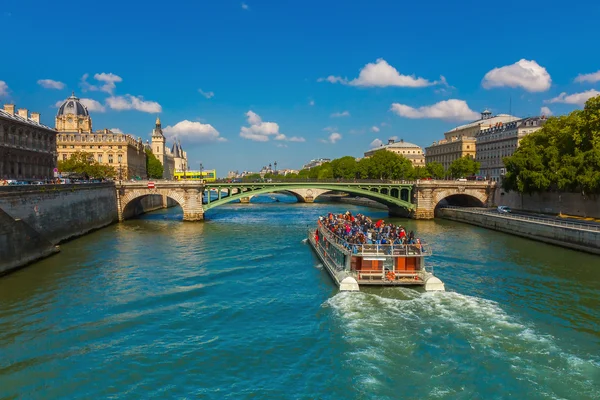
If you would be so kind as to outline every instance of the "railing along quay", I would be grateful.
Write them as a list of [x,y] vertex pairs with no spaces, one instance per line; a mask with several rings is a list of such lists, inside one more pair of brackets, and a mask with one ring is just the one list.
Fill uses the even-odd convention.
[[558,226],[591,231],[600,231],[600,225],[584,224],[574,222],[562,221],[558,221],[549,217],[547,218],[534,217],[522,215],[517,215],[509,213],[500,213],[494,210],[478,208],[471,208],[455,206],[443,206],[442,208],[459,210],[465,212],[477,214],[488,215],[510,219],[528,221],[547,224],[548,225]]

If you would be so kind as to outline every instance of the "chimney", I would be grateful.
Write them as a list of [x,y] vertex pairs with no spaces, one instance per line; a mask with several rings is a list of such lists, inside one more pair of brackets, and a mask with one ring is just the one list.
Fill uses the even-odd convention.
[[393,139],[388,139],[388,145],[394,144],[395,140]]
[[18,115],[23,118],[27,120],[28,118],[28,110],[26,109],[18,109]]
[[4,111],[12,115],[14,115],[15,109],[15,105],[13,104],[5,104],[4,107]]
[[31,115],[31,120],[39,124],[40,122],[40,113],[36,112],[32,112]]

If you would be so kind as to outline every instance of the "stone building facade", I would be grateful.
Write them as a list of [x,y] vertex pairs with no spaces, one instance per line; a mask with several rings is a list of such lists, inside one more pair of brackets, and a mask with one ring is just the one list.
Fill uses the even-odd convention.
[[6,103],[0,113],[0,179],[37,180],[47,180],[53,178],[53,170],[56,165],[56,140],[57,132],[53,129],[40,123],[40,114],[35,112],[29,113],[27,109],[19,109],[15,114],[15,105]]
[[65,100],[59,108],[56,118],[56,128],[58,132],[56,147],[58,154],[58,159],[62,161],[69,159],[73,153],[78,151],[89,153],[98,163],[114,167],[116,174],[115,178],[129,179],[134,178],[146,179],[146,156],[141,138],[137,139],[130,135],[119,133],[106,129],[93,131],[91,118],[87,109],[74,94]]
[[476,159],[476,137],[481,130],[489,128],[501,123],[517,120],[519,118],[506,114],[500,114],[494,117],[488,109],[481,113],[481,118],[471,123],[459,126],[449,131],[444,133],[445,138],[434,143],[430,146],[426,148],[425,159],[426,163],[438,162],[442,164],[446,171],[453,161],[466,156],[470,156]]
[[365,157],[369,157],[373,155],[376,151],[382,150],[386,150],[401,155],[410,160],[414,167],[420,166],[421,167],[425,166],[425,159],[423,151],[421,147],[417,145],[412,143],[406,142],[402,139],[400,141],[396,141],[393,139],[389,139],[387,145],[382,145],[366,152],[364,154]]
[[507,123],[500,123],[486,129],[481,130],[476,136],[476,146],[477,150],[476,161],[480,162],[480,174],[495,182],[500,182],[506,171],[503,159],[512,155],[518,147],[520,142],[523,137],[540,129],[546,121],[546,117],[542,116],[515,120]]
[[163,132],[161,122],[158,116],[155,123],[155,127],[152,132],[152,140],[151,144],[147,142],[146,147],[151,150],[163,166],[163,179],[174,179],[174,172],[181,172],[189,170],[187,154],[181,146],[180,141],[174,140],[174,144],[170,150],[166,144],[166,139]]

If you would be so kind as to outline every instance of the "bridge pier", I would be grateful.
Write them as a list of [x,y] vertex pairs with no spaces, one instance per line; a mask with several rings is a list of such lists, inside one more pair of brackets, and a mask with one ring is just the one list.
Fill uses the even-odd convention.
[[244,197],[240,198],[240,203],[245,204],[249,204],[250,202],[250,198],[252,197]]

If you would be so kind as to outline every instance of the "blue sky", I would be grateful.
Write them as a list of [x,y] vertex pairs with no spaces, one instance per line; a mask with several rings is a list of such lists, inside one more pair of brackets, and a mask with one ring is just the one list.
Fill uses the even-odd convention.
[[156,3],[121,1],[62,3],[23,0],[3,2],[0,12],[3,40],[0,67],[0,103],[13,102],[18,106],[42,113],[42,122],[54,127],[55,104],[73,91],[88,102],[95,129],[114,128],[147,139],[159,114],[168,134],[180,138],[194,170],[201,161],[206,169],[217,168],[219,177],[231,170],[255,170],[277,160],[279,168],[298,168],[310,159],[322,157],[361,156],[375,141],[396,137],[424,146],[443,137],[443,132],[474,117],[486,107],[497,113],[508,113],[511,102],[513,116],[539,115],[543,106],[556,115],[582,107],[584,100],[600,91],[600,60],[596,30],[600,1],[581,1],[571,8],[558,1],[449,2],[445,1],[402,2],[396,1],[210,1]]

